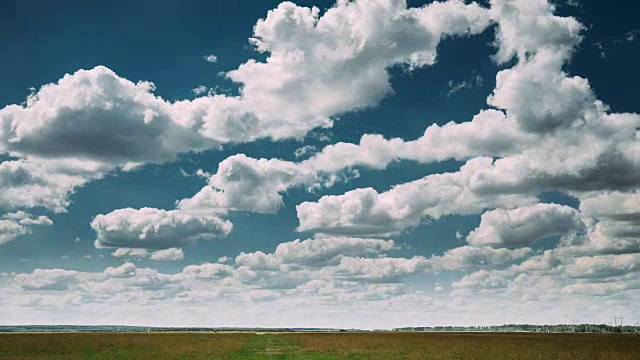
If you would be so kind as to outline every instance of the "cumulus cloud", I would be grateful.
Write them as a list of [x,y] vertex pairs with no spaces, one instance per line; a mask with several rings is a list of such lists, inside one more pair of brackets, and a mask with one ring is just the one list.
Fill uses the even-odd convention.
[[387,139],[380,135],[369,134],[363,135],[358,144],[340,143],[327,146],[311,158],[300,164],[321,171],[335,171],[345,168],[356,166],[364,166],[376,169],[384,169],[392,162],[400,160],[409,160],[426,163],[451,159],[463,160],[476,156],[502,156],[513,152],[531,142],[533,138],[519,131],[516,123],[505,116],[502,112],[494,110],[483,110],[470,121],[461,123],[451,122],[441,126],[436,124],[429,126],[421,137],[412,141],[405,141],[399,138]]
[[572,236],[566,236],[561,239],[561,246],[558,250],[568,254],[588,255],[607,254],[623,254],[640,252],[640,210],[637,191],[627,192],[613,191],[615,192],[596,192],[584,194],[581,200],[580,208],[587,224],[587,234],[579,234]]
[[640,271],[640,254],[625,254],[621,255],[612,255],[589,257],[583,257],[577,258],[573,264],[568,267],[567,272],[569,276],[576,278],[605,278],[624,275]]
[[55,290],[60,291],[70,289],[71,284],[77,281],[78,272],[74,271],[59,269],[37,269],[29,274],[20,274],[16,275],[15,280],[23,289],[30,290]]
[[382,254],[383,252],[397,249],[396,244],[391,240],[337,237],[321,237],[313,239],[292,241],[279,244],[273,254],[266,254],[261,252],[257,252],[248,254],[243,253],[237,256],[235,260],[236,264],[253,268],[274,269],[278,269],[280,265],[320,266],[335,265],[339,262],[342,257],[349,256],[358,256]]
[[184,199],[177,203],[177,207],[182,210],[195,210],[218,209],[218,211],[234,210],[239,211],[250,211],[268,213],[275,213],[282,205],[282,197],[280,193],[285,191],[292,186],[313,183],[316,179],[316,174],[310,170],[297,166],[293,163],[275,159],[268,160],[250,158],[242,154],[238,154],[226,159],[219,164],[217,173],[208,180],[210,185],[205,187],[192,198]]
[[489,104],[506,110],[508,116],[516,120],[526,131],[537,132],[549,132],[561,127],[569,127],[578,125],[583,122],[586,115],[595,109],[595,99],[587,80],[579,77],[569,77],[561,70],[565,59],[558,54],[545,50],[541,50],[529,60],[520,63],[513,68],[499,72],[496,79],[497,83],[494,92],[488,99]]
[[636,191],[630,192],[614,192],[598,194],[592,197],[587,197],[580,202],[580,209],[584,216],[594,218],[602,218],[614,221],[640,221],[640,194]]
[[145,258],[149,256],[149,252],[145,249],[127,248],[117,248],[112,254],[112,256],[117,257],[128,257]]
[[535,198],[526,194],[484,194],[475,192],[472,187],[476,170],[491,164],[492,158],[477,158],[470,161],[456,173],[434,174],[417,181],[399,185],[384,193],[379,193],[373,189],[358,189],[339,196],[324,196],[317,202],[306,202],[297,206],[298,217],[300,221],[299,231],[310,231],[331,234],[374,234],[384,236],[395,234],[416,226],[426,217],[437,219],[443,216],[453,214],[472,214],[491,207],[514,207],[536,202]]
[[482,214],[480,226],[470,233],[467,237],[467,241],[474,246],[498,244],[509,246],[516,246],[529,245],[538,240],[553,236],[562,236],[581,231],[585,231],[586,227],[583,223],[579,212],[571,207],[554,204],[536,204],[529,206],[508,210],[498,209]]
[[51,173],[48,168],[36,163],[21,159],[5,161],[0,163],[0,185],[4,189],[0,194],[0,209],[6,211],[21,209],[41,207],[56,212],[65,212],[69,202],[69,196],[75,188],[92,178],[91,170],[85,167],[86,163],[81,162],[73,163],[57,164],[57,171]]
[[171,119],[170,104],[152,94],[154,84],[147,82],[134,83],[122,78],[106,67],[100,66],[90,70],[80,70],[73,74],[66,75],[55,84],[44,85],[39,91],[28,98],[26,106],[10,105],[0,111],[4,131],[0,137],[4,148],[13,155],[52,158],[92,160],[100,164],[119,165],[147,162],[162,162],[174,159],[177,153],[193,149],[203,149],[207,147],[190,128],[180,125]]
[[215,215],[193,214],[177,210],[170,211],[149,208],[137,209],[120,209],[105,215],[97,215],[90,225],[98,235],[95,243],[97,247],[160,249],[166,249],[191,245],[199,240],[204,240],[226,235],[231,231],[232,226],[230,222],[221,219]]
[[424,271],[428,270],[428,259],[421,256],[416,256],[408,259],[406,258],[362,258],[346,257],[342,258],[336,272],[337,275],[346,279],[353,280],[379,282],[399,282],[402,277]]
[[37,216],[37,217],[23,211],[17,211],[19,212],[9,213],[0,218],[0,244],[3,244],[12,241],[21,236],[31,233],[31,228],[34,226],[50,226],[54,224],[47,216]]
[[507,288],[509,281],[515,275],[505,271],[487,270],[483,269],[464,276],[461,280],[453,283],[452,286],[455,289],[492,289]]
[[461,0],[436,3],[420,8],[407,8],[405,1],[367,1],[337,2],[335,6],[320,16],[320,9],[300,7],[288,2],[282,3],[256,24],[252,41],[258,50],[270,53],[266,63],[250,61],[228,74],[231,79],[244,84],[242,91],[243,99],[262,116],[275,116],[274,109],[282,120],[270,122],[267,127],[287,123],[290,130],[301,134],[309,128],[331,125],[331,116],[349,110],[370,107],[391,92],[387,67],[405,64],[411,67],[430,65],[435,62],[437,44],[444,35],[461,35],[480,32],[489,25],[488,12],[476,4],[465,5]]
[[104,274],[109,277],[118,278],[122,278],[134,276],[136,273],[137,267],[132,263],[128,262],[118,267],[109,267],[104,270]]
[[532,250],[529,248],[524,248],[512,250],[504,248],[498,249],[490,247],[483,247],[463,246],[465,247],[456,248],[446,251],[442,256],[434,256],[429,259],[429,264],[433,272],[434,271],[451,270],[458,271],[473,270],[482,268],[485,269],[491,269],[504,267],[524,258],[531,254]]
[[187,266],[183,269],[182,274],[188,277],[193,277],[198,279],[207,280],[220,279],[229,277],[235,275],[235,270],[233,267],[226,265],[222,264],[204,263],[206,264],[195,265],[191,265]]
[[491,17],[498,23],[498,27],[496,43],[499,49],[495,57],[498,62],[503,63],[507,62],[516,56],[520,59],[526,59],[529,54],[545,49],[561,54],[565,57],[569,56],[575,47],[582,39],[583,26],[574,17],[562,17],[554,15],[555,6],[546,0],[491,0]]
[[184,250],[177,248],[171,248],[167,249],[155,251],[148,257],[152,260],[165,261],[176,261],[184,259]]
[[0,220],[0,245],[11,241],[22,235],[29,233],[29,229],[22,226],[14,221],[8,220]]

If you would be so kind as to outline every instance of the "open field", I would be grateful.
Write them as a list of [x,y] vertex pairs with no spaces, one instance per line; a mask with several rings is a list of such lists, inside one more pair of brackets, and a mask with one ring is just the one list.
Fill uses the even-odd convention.
[[337,359],[507,359],[565,360],[604,359],[621,360],[640,359],[640,336],[634,335],[488,333],[293,333],[271,334],[229,333],[162,333],[112,333],[48,334],[0,334],[0,359],[161,359],[310,359],[314,360]]

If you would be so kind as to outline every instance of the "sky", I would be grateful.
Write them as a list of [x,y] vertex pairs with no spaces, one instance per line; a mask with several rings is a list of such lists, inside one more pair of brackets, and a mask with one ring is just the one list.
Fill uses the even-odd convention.
[[0,324],[43,324],[386,328],[413,326],[583,322],[608,323],[617,315],[634,324],[640,305],[640,109],[639,94],[640,33],[639,6],[630,1],[520,0],[461,1],[354,0],[281,2],[275,1],[96,1],[91,7],[77,0],[21,2],[5,0],[0,16],[0,115]]

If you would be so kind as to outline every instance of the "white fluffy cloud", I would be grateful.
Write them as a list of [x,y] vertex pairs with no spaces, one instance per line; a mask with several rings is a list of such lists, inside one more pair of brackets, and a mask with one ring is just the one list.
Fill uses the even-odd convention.
[[446,251],[443,255],[430,257],[429,261],[432,271],[450,270],[459,271],[482,269],[492,269],[504,267],[531,254],[531,248],[524,248],[512,250],[504,248],[498,249],[490,247],[486,247],[465,246]]
[[406,1],[340,1],[320,16],[320,9],[300,7],[290,2],[283,2],[255,25],[253,42],[258,50],[271,54],[265,63],[249,61],[227,75],[232,79],[243,84],[242,99],[260,118],[271,119],[260,126],[277,138],[292,134],[303,135],[311,128],[330,125],[332,116],[346,111],[373,106],[391,91],[387,69],[391,65],[425,66],[435,63],[437,45],[443,36],[482,32],[490,23],[488,12],[476,4],[465,5],[462,1],[456,0],[433,4],[420,8],[407,8]]
[[595,192],[584,194],[581,198],[580,208],[588,228],[586,234],[564,237],[561,242],[562,247],[557,250],[570,254],[594,255],[601,254],[617,254],[636,253],[640,252],[640,208],[637,191],[627,192],[613,191],[615,192]]
[[535,198],[526,194],[518,195],[496,193],[478,194],[472,189],[476,170],[491,164],[492,158],[478,158],[470,161],[457,173],[434,174],[417,181],[399,185],[384,193],[379,193],[373,189],[358,189],[339,196],[324,196],[317,202],[306,202],[297,206],[298,217],[300,221],[299,231],[310,231],[331,234],[372,234],[387,236],[417,226],[425,217],[436,218],[452,214],[471,214],[479,212],[486,208],[505,207],[514,207],[536,202]]
[[580,204],[580,209],[584,216],[594,218],[603,218],[615,221],[640,221],[640,194],[636,191],[624,193],[620,192],[602,193],[592,197],[588,197],[582,200]]
[[134,83],[120,77],[106,67],[100,66],[90,70],[80,70],[73,74],[64,76],[57,84],[44,85],[39,91],[28,98],[26,106],[11,105],[1,110],[2,130],[0,137],[2,146],[13,155],[52,158],[93,160],[99,163],[122,165],[130,163],[161,162],[174,159],[178,152],[203,149],[207,146],[192,129],[180,125],[171,119],[170,104],[152,94],[154,87],[150,82]]
[[612,255],[589,257],[583,257],[577,258],[573,264],[567,268],[567,272],[571,277],[580,278],[605,278],[623,275],[640,271],[640,254],[625,254],[621,255]]
[[562,70],[564,59],[559,54],[540,50],[532,59],[518,64],[514,68],[501,71],[497,76],[496,90],[488,100],[488,104],[507,110],[507,116],[516,120],[526,131],[537,132],[551,132],[558,128],[576,126],[583,122],[587,112],[595,110],[595,99],[587,80],[579,77],[569,77]]
[[581,33],[584,28],[575,18],[554,16],[555,6],[546,0],[491,0],[491,17],[499,23],[496,42],[500,49],[494,58],[501,63],[509,62],[515,55],[520,59],[526,59],[527,56],[540,50],[548,50],[561,54],[566,57],[570,55],[574,48],[582,39]]
[[77,281],[78,272],[74,271],[58,269],[36,269],[30,274],[20,274],[16,275],[15,280],[23,289],[30,290],[56,290],[60,291],[69,289],[72,283]]
[[336,272],[339,277],[351,280],[379,282],[399,282],[402,277],[424,271],[428,270],[428,259],[421,256],[417,256],[410,258],[360,258],[348,257],[342,258]]
[[380,135],[367,134],[363,136],[358,144],[342,143],[327,146],[311,158],[300,164],[321,171],[335,171],[345,168],[356,166],[365,166],[377,169],[385,169],[391,162],[399,160],[411,160],[423,163],[453,159],[461,160],[480,155],[497,156],[508,154],[531,142],[533,138],[519,131],[515,122],[505,116],[502,112],[495,110],[483,110],[469,122],[457,123],[451,122],[442,126],[435,124],[429,126],[421,137],[412,141],[405,141],[398,138],[386,140]]
[[167,261],[176,261],[184,259],[184,251],[179,248],[171,248],[149,252],[147,249],[141,248],[117,248],[111,255],[115,257],[134,258],[140,259],[145,258],[149,258],[150,260]]
[[194,214],[177,210],[170,211],[149,208],[137,209],[125,209],[117,210],[108,214],[96,216],[90,225],[97,232],[96,247],[165,249],[192,245],[199,240],[204,240],[226,235],[231,231],[232,227],[231,223],[221,219],[216,215]]
[[219,164],[217,173],[209,179],[210,186],[206,186],[192,198],[181,200],[176,207],[183,210],[197,210],[218,209],[218,211],[239,210],[269,213],[275,213],[282,205],[282,197],[280,193],[285,191],[290,187],[302,184],[312,184],[316,179],[316,173],[292,163],[275,159],[270,160],[249,158],[242,154],[238,154],[228,158]]
[[553,236],[562,236],[577,232],[586,230],[578,211],[570,207],[554,204],[537,204],[509,210],[497,209],[482,214],[480,226],[470,233],[466,238],[469,243],[476,246],[498,244],[509,246],[516,246],[529,245],[538,240]]
[[145,249],[135,248],[117,248],[112,254],[112,256],[117,257],[126,257],[145,258],[149,256],[149,252]]
[[171,248],[167,249],[155,251],[148,257],[152,260],[165,261],[176,261],[184,259],[184,250],[177,248]]
[[185,276],[205,280],[210,280],[226,278],[231,276],[235,274],[235,270],[233,267],[226,265],[222,264],[204,263],[206,264],[194,265],[190,265],[185,267],[182,272]]
[[56,212],[64,212],[69,204],[69,196],[75,188],[93,177],[91,167],[85,162],[70,163],[70,162],[56,164],[56,170],[52,173],[48,167],[22,159],[0,162],[0,185],[4,189],[0,194],[0,210],[8,211],[20,209],[41,207]]
[[14,240],[20,236],[31,233],[31,227],[36,226],[50,226],[54,224],[47,216],[34,216],[28,213],[21,211],[9,213],[0,218],[0,245]]
[[349,256],[358,256],[382,254],[385,251],[395,250],[398,246],[391,240],[384,240],[357,238],[335,237],[319,237],[319,238],[304,240],[297,240],[279,244],[273,254],[265,254],[261,252],[257,252],[248,254],[243,253],[237,256],[235,260],[236,264],[253,268],[279,269],[279,265],[322,266],[333,265],[338,263],[342,257]]
[[128,262],[118,267],[109,267],[105,269],[104,274],[109,277],[118,278],[123,278],[135,276],[137,268],[133,263]]

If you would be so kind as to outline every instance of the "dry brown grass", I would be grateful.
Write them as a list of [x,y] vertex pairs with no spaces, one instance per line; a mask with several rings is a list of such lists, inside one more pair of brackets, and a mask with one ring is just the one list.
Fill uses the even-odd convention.
[[288,340],[302,344],[306,350],[329,354],[338,359],[485,359],[500,360],[507,359],[530,360],[636,360],[640,359],[640,336],[634,335],[566,334],[477,333],[321,333],[317,334],[285,334]]
[[129,359],[152,360],[187,359],[228,359],[230,355],[238,350],[252,334],[214,334],[192,333],[92,333],[61,334],[47,333],[49,334],[0,334],[0,359],[17,359],[32,360],[51,359],[70,360]]

